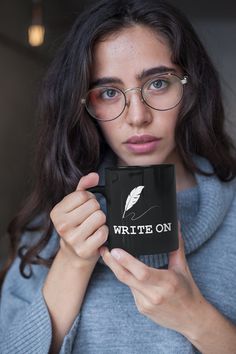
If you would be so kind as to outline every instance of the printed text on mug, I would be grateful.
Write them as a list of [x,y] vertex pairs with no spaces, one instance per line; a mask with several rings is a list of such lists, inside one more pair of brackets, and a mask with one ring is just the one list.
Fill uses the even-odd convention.
[[[153,234],[153,225],[140,225],[136,226],[134,225],[128,226],[118,225],[120,226],[114,225],[113,224],[113,229],[115,234],[119,234],[123,235],[128,234],[132,235],[141,234]],[[172,223],[165,223],[161,224],[157,224],[155,227],[155,230],[157,233],[170,232],[171,230]]]

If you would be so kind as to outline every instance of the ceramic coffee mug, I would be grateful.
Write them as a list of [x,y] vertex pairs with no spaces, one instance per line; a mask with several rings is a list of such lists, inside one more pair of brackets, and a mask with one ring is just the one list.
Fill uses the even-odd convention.
[[105,186],[95,186],[87,190],[94,193],[100,193],[106,198],[107,206],[107,224],[109,228],[108,245],[109,251],[113,248],[121,248],[135,256],[170,252],[178,248],[178,223],[177,218],[176,195],[175,168],[172,164],[161,164],[159,165],[139,166],[109,167],[105,169]]

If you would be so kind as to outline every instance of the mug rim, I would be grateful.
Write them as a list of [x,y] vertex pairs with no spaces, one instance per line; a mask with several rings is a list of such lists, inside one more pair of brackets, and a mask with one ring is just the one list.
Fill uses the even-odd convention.
[[174,164],[166,164],[162,163],[164,164],[159,164],[143,165],[134,165],[128,166],[130,165],[124,166],[112,166],[104,168],[107,170],[121,170],[136,169],[141,168],[143,169],[157,167],[159,168],[164,167],[173,167],[176,165]]

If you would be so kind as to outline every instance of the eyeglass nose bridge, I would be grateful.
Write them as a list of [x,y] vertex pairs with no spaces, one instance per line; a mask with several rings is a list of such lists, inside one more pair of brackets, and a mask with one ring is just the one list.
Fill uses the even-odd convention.
[[123,91],[125,95],[126,104],[128,107],[128,103],[126,93],[129,92],[134,91],[138,92],[136,91],[140,92],[141,96],[141,102],[144,103],[144,100],[142,96],[142,88],[138,87],[133,87],[135,88],[127,88],[127,89]]

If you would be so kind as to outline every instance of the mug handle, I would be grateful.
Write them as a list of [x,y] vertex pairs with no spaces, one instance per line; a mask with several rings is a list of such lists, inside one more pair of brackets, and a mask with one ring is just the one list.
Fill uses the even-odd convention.
[[[105,186],[94,186],[96,187],[92,187],[85,189],[88,191],[94,193],[98,193],[102,194],[106,199],[107,196],[106,195]],[[104,246],[108,247],[108,241],[107,239],[103,245]]]
[[103,195],[105,198],[106,196],[105,186],[94,186],[96,187],[87,188],[86,190],[93,193],[99,193]]

